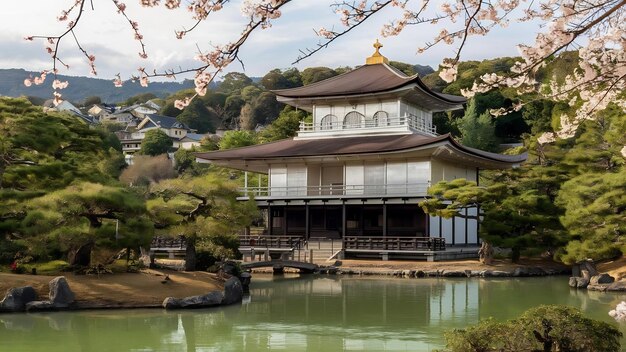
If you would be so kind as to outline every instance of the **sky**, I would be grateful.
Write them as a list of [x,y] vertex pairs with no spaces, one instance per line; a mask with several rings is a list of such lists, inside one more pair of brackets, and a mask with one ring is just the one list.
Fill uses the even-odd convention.
[[[205,52],[210,50],[212,45],[224,44],[237,38],[247,21],[240,11],[241,1],[236,1],[210,17],[182,40],[175,39],[174,31],[193,25],[191,14],[184,9],[144,8],[139,5],[140,0],[125,0],[129,17],[138,22],[147,46],[148,59],[141,59],[138,54],[140,47],[124,17],[118,14],[111,0],[93,0],[94,9],[87,7],[76,31],[77,37],[84,48],[95,55],[98,78],[112,79],[119,72],[124,80],[137,73],[137,67],[145,67],[147,71],[194,67],[198,62],[193,59],[199,48]],[[283,15],[267,29],[255,32],[241,50],[240,56],[245,66],[235,62],[226,71],[244,72],[249,76],[262,76],[273,68],[287,69],[298,56],[300,49],[314,48],[320,39],[313,30],[321,27],[338,30],[343,28],[330,6],[335,0],[298,0],[283,7]],[[400,36],[383,38],[380,34],[381,27],[399,13],[397,9],[389,8],[371,17],[369,22],[355,29],[326,48],[295,66],[299,69],[316,66],[336,67],[361,65],[372,53],[374,40],[379,39],[384,46],[380,52],[391,60],[437,67],[443,58],[454,56],[455,45],[439,45],[419,55],[416,50],[432,39],[444,24],[407,27]],[[43,41],[24,41],[24,37],[35,35],[57,35],[66,29],[67,23],[56,21],[62,10],[69,8],[73,0],[22,0],[8,2],[0,15],[0,68],[20,68],[36,71],[52,68],[52,60],[45,50]],[[512,23],[508,28],[496,30],[484,37],[470,37],[462,57],[463,61],[518,55],[516,44],[533,42],[539,27],[534,23]],[[77,76],[90,76],[86,58],[78,50],[71,37],[65,37],[60,57],[70,66],[70,70],[60,69],[61,74]],[[177,78],[193,78],[189,75]]]

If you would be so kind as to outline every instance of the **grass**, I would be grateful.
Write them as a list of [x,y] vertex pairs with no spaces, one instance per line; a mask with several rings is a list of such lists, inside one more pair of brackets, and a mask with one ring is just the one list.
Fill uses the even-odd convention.
[[69,266],[68,262],[61,260],[54,260],[49,262],[37,263],[29,263],[23,265],[27,273],[31,273],[33,268],[37,269],[36,270],[37,274],[46,275],[52,275],[59,274],[66,270]]

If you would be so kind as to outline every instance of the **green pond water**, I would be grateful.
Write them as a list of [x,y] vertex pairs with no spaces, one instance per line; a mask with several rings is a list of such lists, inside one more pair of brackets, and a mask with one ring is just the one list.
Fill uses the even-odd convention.
[[[587,316],[611,322],[607,312],[622,300],[626,300],[626,295],[569,290],[566,277],[510,279],[401,279],[287,275],[278,277],[254,275],[249,296],[242,305],[189,311],[139,310],[112,310],[26,314],[0,314],[0,352],[35,351],[301,351],[430,351],[443,345],[443,331],[454,328],[461,328],[490,316],[500,319],[515,318],[526,309],[542,304],[563,304],[580,308]],[[626,323],[619,327],[626,335]]]

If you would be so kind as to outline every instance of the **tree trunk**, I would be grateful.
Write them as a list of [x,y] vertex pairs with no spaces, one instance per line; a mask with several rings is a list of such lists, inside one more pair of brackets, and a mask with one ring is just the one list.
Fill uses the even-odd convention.
[[479,256],[479,261],[484,264],[489,265],[491,265],[493,261],[493,248],[488,242],[484,241],[483,241],[480,248],[478,252]]
[[155,263],[154,253],[148,249],[145,248],[140,246],[139,248],[140,256],[139,261],[145,266],[151,268],[153,268]]
[[195,271],[196,267],[196,255],[195,242],[190,240],[188,240],[186,249],[185,260],[185,271]]
[[520,248],[518,247],[513,247],[512,250],[511,255],[511,259],[513,263],[518,263],[521,255]]
[[91,259],[91,252],[95,243],[90,242],[80,246],[77,250],[71,250],[68,255],[68,261],[71,266],[83,266],[85,267],[90,265]]

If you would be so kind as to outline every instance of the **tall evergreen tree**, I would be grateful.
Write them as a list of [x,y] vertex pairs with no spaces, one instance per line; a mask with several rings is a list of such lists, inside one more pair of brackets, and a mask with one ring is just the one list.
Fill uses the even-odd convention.
[[464,116],[459,123],[459,129],[462,135],[462,143],[467,146],[487,151],[497,151],[499,142],[495,134],[495,128],[492,122],[492,118],[487,111],[479,115],[477,111],[476,100],[472,98],[468,105]]

